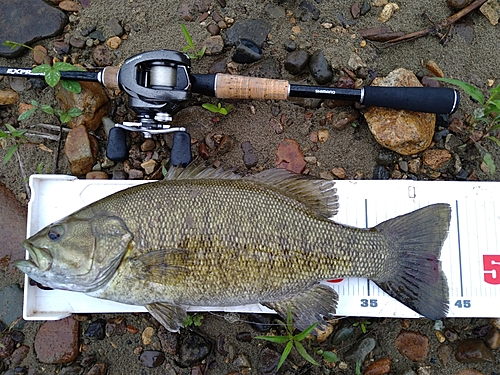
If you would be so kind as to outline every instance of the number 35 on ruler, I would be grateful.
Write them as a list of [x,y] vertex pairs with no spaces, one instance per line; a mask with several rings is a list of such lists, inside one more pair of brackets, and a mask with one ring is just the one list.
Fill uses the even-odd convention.
[[484,281],[489,284],[500,285],[500,255],[483,255]]

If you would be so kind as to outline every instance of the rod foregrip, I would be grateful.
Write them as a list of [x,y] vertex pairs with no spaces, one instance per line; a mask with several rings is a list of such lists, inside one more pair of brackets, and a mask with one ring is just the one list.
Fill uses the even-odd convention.
[[217,98],[226,99],[267,99],[284,100],[288,99],[289,85],[288,81],[284,80],[268,79],[264,78],[248,77],[224,74],[217,74],[215,81],[215,93]]
[[102,85],[107,88],[109,89],[116,90],[120,89],[118,78],[120,68],[119,67],[109,66],[110,67],[105,67],[99,74],[98,78]]
[[362,87],[362,95],[361,104],[368,106],[373,106],[422,112],[442,114],[450,114],[455,112],[459,104],[459,94],[456,90],[449,88],[415,87],[393,87],[371,86]]

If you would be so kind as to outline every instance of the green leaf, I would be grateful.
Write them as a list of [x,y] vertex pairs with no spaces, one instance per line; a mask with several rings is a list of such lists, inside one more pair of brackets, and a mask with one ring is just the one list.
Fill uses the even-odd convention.
[[219,113],[219,108],[216,106],[210,103],[204,103],[203,102],[202,107],[210,111],[211,112],[215,113]]
[[39,103],[35,100],[31,100],[31,104],[35,107],[38,107]]
[[259,339],[260,339],[276,343],[284,343],[288,341],[289,341],[289,337],[285,336],[269,336],[261,335],[254,338]]
[[355,367],[356,375],[362,375],[361,370],[361,363],[362,362],[358,361],[356,363],[356,369]]
[[304,347],[300,342],[296,341],[294,342],[295,346],[300,355],[309,362],[315,365],[318,365],[319,367],[319,363],[312,358],[307,352]]
[[206,50],[206,46],[205,46],[197,53],[197,57],[201,59],[203,57]]
[[314,323],[299,334],[295,336],[295,339],[299,341],[301,341],[304,339],[316,328],[317,324],[318,323]]
[[15,128],[11,125],[9,124],[5,124],[5,125],[10,133],[11,136],[14,137],[23,137],[24,133],[28,130],[20,130]]
[[45,80],[47,84],[51,87],[55,87],[60,80],[61,75],[59,71],[51,69],[51,70],[46,73],[45,76]]
[[338,360],[338,358],[336,354],[330,351],[323,351],[321,354],[326,361],[331,362],[337,362]]
[[19,115],[18,117],[18,121],[22,121],[27,119],[35,112],[36,108],[37,107],[33,107]]
[[50,105],[42,105],[41,108],[42,111],[47,114],[52,115],[55,113],[54,107],[53,109]]
[[186,40],[189,45],[189,47],[194,48],[194,45],[191,37],[189,32],[184,24],[181,24],[181,28],[183,33]]
[[3,162],[5,165],[10,160],[17,149],[18,148],[18,144],[14,144],[14,145],[10,147],[5,156]]
[[226,109],[227,108],[220,108],[219,111],[219,113],[223,115],[227,115],[228,113]]
[[434,77],[433,79],[455,85],[461,88],[470,96],[481,104],[484,105],[484,96],[478,88],[468,83],[464,82],[460,80],[449,78],[442,78]]
[[[496,143],[499,148],[500,146],[500,140],[497,138],[493,136],[489,136],[485,137]],[[500,127],[500,124],[499,125]]]
[[293,341],[289,341],[284,350],[282,354],[279,362],[277,368],[278,371],[290,353],[293,346]]
[[68,115],[73,118],[82,115],[82,111],[78,108],[74,107],[71,107],[67,112]]
[[59,114],[59,118],[62,123],[67,123],[71,121],[72,119],[72,118],[67,112],[63,112]]
[[10,135],[0,130],[0,138],[8,138],[9,136]]
[[70,80],[61,80],[61,84],[66,90],[70,92],[77,93],[77,94],[81,92],[81,85],[78,81]]
[[35,67],[31,70],[33,74],[34,73],[42,73],[46,74],[53,69],[51,67],[49,64],[42,64]]
[[489,152],[484,154],[483,159],[484,162],[488,167],[492,176],[495,174],[496,168],[494,161],[491,154]]

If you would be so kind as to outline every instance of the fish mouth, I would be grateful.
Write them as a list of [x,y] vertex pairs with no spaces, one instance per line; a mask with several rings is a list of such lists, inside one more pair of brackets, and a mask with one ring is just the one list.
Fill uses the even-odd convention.
[[49,251],[43,248],[34,247],[32,243],[27,240],[23,241],[23,247],[28,251],[30,259],[17,261],[16,264],[19,268],[26,268],[26,267],[31,269],[35,268],[42,272],[50,269],[52,264],[52,257]]

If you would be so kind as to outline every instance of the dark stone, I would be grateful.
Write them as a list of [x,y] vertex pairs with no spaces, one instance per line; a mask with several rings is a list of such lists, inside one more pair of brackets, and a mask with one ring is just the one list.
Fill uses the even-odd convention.
[[92,58],[94,62],[95,62],[97,66],[104,67],[113,65],[113,55],[111,51],[104,45],[98,45],[94,50],[92,54]]
[[194,332],[190,332],[186,335],[185,335],[179,349],[179,360],[182,365],[186,367],[202,362],[209,354],[211,351],[211,344],[202,337]]
[[295,42],[290,40],[287,40],[284,44],[285,49],[289,52],[292,52],[296,50],[297,46]]
[[238,44],[241,39],[248,39],[252,41],[259,46],[262,46],[266,39],[271,29],[271,24],[264,20],[257,19],[255,20],[237,20],[231,28],[227,29],[226,34],[226,44],[232,46]]
[[210,74],[225,73],[227,72],[227,66],[225,58],[223,58],[216,61],[210,66],[209,71]]
[[378,180],[387,180],[389,179],[391,175],[389,171],[384,167],[380,165],[378,165],[374,167],[373,179]]
[[15,342],[9,334],[3,334],[1,335],[0,336],[0,358],[6,358],[12,355],[16,347],[16,343]]
[[90,38],[99,40],[101,42],[105,42],[106,39],[105,38],[103,34],[100,30],[96,30],[92,32],[89,35]]
[[486,345],[482,339],[476,338],[471,338],[460,341],[458,345],[455,353],[455,357],[457,361],[465,363],[490,362],[494,362],[494,356],[491,350]]
[[158,338],[159,338],[162,349],[165,353],[172,355],[176,355],[179,347],[179,334],[174,332],[170,332],[166,330],[163,326],[160,326],[157,333]]
[[260,356],[260,366],[261,364],[260,373],[262,375],[271,375],[276,373],[277,368],[281,355],[276,351],[267,346],[262,349]]
[[85,331],[84,335],[90,338],[94,338],[98,340],[102,340],[106,337],[105,330],[106,324],[106,320],[104,319],[97,319],[89,325],[89,326]]
[[249,169],[257,165],[258,161],[258,157],[256,152],[254,148],[250,142],[246,141],[241,144],[241,147],[243,151],[243,162],[244,160],[245,167]]
[[87,37],[94,31],[96,30],[96,26],[92,25],[92,26],[87,27],[81,30],[80,33],[82,36]]
[[[0,2],[0,36],[1,43],[8,40],[30,45],[39,40],[49,37],[61,34],[68,21],[66,14],[61,10],[51,6],[42,0],[11,0]],[[17,47],[12,50],[6,46],[0,45],[0,56],[10,58],[17,57],[28,50],[22,47]]]
[[360,14],[362,16],[366,15],[371,9],[371,7],[370,2],[366,1],[364,1],[361,7]]
[[253,313],[249,313],[248,315],[247,313],[247,319],[250,323],[251,327],[260,332],[266,332],[271,328],[271,324],[273,316],[266,315],[262,314]]
[[329,64],[325,58],[323,52],[319,50],[314,52],[309,61],[309,69],[311,74],[315,80],[319,84],[325,84],[331,81],[333,74],[332,70]]
[[[22,318],[23,292],[17,284],[12,284],[0,290],[0,311],[0,320],[8,326],[9,326],[19,319],[18,323],[16,323],[15,328],[22,328],[25,324],[24,320],[18,318]],[[7,228],[1,227],[0,233]],[[3,211],[2,203],[0,200],[0,207]],[[13,258],[18,259],[24,258],[24,253],[23,256],[19,258]],[[4,216],[4,210],[0,216]],[[18,228],[16,232],[20,232]]]
[[285,69],[291,74],[296,75],[305,69],[309,61],[310,56],[308,52],[303,50],[298,50],[290,53],[287,57],[284,63]]
[[393,152],[389,150],[385,149],[382,149],[377,156],[376,160],[377,164],[384,166],[391,166],[395,163],[397,159],[397,155]]
[[252,334],[249,332],[241,332],[237,334],[236,337],[237,340],[243,342],[251,342],[252,340]]
[[218,25],[214,24],[210,24],[207,28],[207,30],[212,36],[220,34],[220,29]]
[[355,329],[352,325],[348,325],[342,327],[336,331],[332,338],[332,344],[334,345],[338,345],[352,336],[355,330]]
[[115,18],[112,18],[108,20],[106,24],[111,31],[113,35],[121,37],[124,33],[123,27],[120,24],[119,20]]
[[57,41],[53,43],[53,45],[54,51],[59,55],[64,55],[69,53],[70,48],[69,44],[66,43],[61,41]]
[[140,356],[140,360],[142,365],[146,367],[152,368],[160,366],[164,361],[165,357],[164,353],[163,353],[159,351],[148,350],[143,352]]
[[469,175],[469,174],[466,170],[462,168],[455,176],[456,179],[462,181],[466,181]]
[[315,21],[319,19],[320,13],[319,9],[317,8],[311,3],[307,1],[302,1],[299,5],[299,9],[303,10],[302,11],[301,21],[305,22],[309,20],[311,18]]
[[[111,337],[115,335],[119,335],[120,336],[128,332],[127,329],[127,324],[125,318],[122,316],[115,318],[110,318],[106,323],[105,329],[105,333],[107,337]],[[130,175],[129,178],[130,180]]]
[[11,331],[10,334],[13,340],[17,343],[21,344],[24,342],[25,338],[25,337],[24,333],[20,331],[14,330],[15,331]]
[[71,46],[75,47],[80,49],[85,47],[85,41],[81,39],[75,37],[71,37],[69,42]]
[[371,337],[363,337],[362,339],[357,341],[353,346],[345,355],[345,361],[353,363],[359,362],[363,363],[364,360],[369,353],[375,348],[376,344],[376,340]]
[[211,4],[211,0],[188,0],[180,2],[177,11],[180,17],[187,21],[193,21],[201,14],[209,10]]
[[232,57],[232,61],[239,63],[251,63],[262,59],[262,51],[260,47],[256,43],[249,39],[242,38],[236,47],[236,51]]
[[80,365],[74,364],[67,367],[62,368],[60,372],[59,371],[59,375],[80,375],[82,371],[82,367]]

